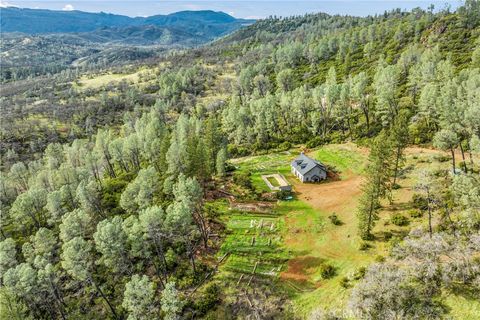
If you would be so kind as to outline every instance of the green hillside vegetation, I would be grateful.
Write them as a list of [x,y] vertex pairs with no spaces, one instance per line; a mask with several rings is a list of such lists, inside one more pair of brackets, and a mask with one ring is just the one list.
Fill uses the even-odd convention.
[[[480,1],[468,1],[456,11],[395,10],[375,17],[332,16],[323,14],[261,20],[210,44],[198,48],[164,52],[126,65],[113,49],[111,57],[89,55],[95,62],[51,70],[38,77],[27,72],[2,84],[0,206],[0,302],[2,319],[360,319],[477,319],[479,314],[480,164]],[[301,183],[290,173],[290,162],[302,151],[325,164],[330,172],[327,180],[317,184]],[[293,194],[272,192],[262,179],[262,174],[282,173],[293,187]]]

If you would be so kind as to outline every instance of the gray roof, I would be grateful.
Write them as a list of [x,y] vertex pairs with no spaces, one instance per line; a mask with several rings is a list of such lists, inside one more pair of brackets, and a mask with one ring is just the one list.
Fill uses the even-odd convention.
[[302,152],[298,157],[291,162],[291,166],[295,168],[300,174],[304,175],[314,168],[314,167],[319,166],[322,170],[326,171],[326,167],[321,163],[307,156]]

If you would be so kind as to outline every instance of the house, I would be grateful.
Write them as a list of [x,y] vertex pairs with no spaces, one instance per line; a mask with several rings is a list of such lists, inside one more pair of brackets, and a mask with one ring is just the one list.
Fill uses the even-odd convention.
[[307,156],[302,152],[298,157],[291,162],[291,171],[300,181],[305,182],[318,182],[327,178],[327,170],[325,166],[319,162]]

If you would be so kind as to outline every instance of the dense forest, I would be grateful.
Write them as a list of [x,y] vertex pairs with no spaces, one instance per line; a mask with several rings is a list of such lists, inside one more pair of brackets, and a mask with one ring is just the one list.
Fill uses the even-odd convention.
[[[408,13],[397,9],[377,16],[357,17],[321,14],[260,20],[210,44],[198,48],[166,51],[125,65],[113,66],[120,53],[115,50],[108,64],[104,58],[88,66],[69,65],[39,76],[22,77],[2,84],[1,168],[0,317],[4,319],[303,319],[280,279],[271,276],[250,277],[248,291],[239,289],[240,278],[216,279],[220,263],[229,255],[217,254],[227,234],[222,217],[228,210],[214,202],[222,193],[237,196],[240,200],[277,202],[254,190],[249,174],[231,162],[235,158],[287,151],[300,146],[306,149],[348,142],[368,149],[368,161],[355,214],[359,232],[351,237],[364,251],[379,239],[375,231],[382,206],[393,201],[392,195],[406,171],[405,148],[416,144],[446,151],[440,160],[448,164],[448,170],[425,170],[416,185],[413,199],[414,213],[425,217],[425,225],[389,242],[388,254],[361,269],[353,278],[339,280],[335,287],[348,289],[342,310],[331,310],[319,301],[308,311],[310,319],[442,319],[451,312],[441,297],[449,291],[476,302],[480,293],[480,182],[478,158],[480,154],[480,1],[469,0],[455,12],[416,9]],[[325,280],[335,275],[326,266],[321,272]]]

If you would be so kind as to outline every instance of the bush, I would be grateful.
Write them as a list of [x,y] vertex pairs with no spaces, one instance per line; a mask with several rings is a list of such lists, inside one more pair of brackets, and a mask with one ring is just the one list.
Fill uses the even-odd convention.
[[237,146],[233,144],[229,144],[227,147],[227,153],[233,157],[238,157],[245,156],[251,154],[251,150],[241,146]]
[[393,234],[391,232],[387,231],[386,231],[384,233],[383,231],[383,236],[385,240],[390,240],[392,238]]
[[353,276],[355,280],[357,280],[361,279],[365,276],[366,272],[366,268],[365,267],[361,267],[359,268],[358,268],[355,272]]
[[278,150],[281,151],[286,151],[290,149],[291,149],[292,145],[290,142],[286,141],[282,143],[278,146]]
[[276,196],[278,200],[283,200],[287,199],[287,198],[292,196],[294,194],[290,191],[285,190],[281,190],[276,193]]
[[326,143],[325,139],[322,138],[317,136],[313,138],[306,143],[306,147],[309,148],[313,148],[322,145]]
[[409,215],[413,218],[418,218],[422,216],[422,211],[421,211],[418,209],[413,209],[408,211]]
[[395,190],[402,188],[401,187],[398,183],[394,183],[396,184],[393,184],[392,189]]
[[435,159],[440,162],[448,162],[452,159],[448,156],[444,155],[439,155],[435,156]]
[[204,315],[210,310],[215,307],[215,306],[220,300],[220,290],[219,286],[213,283],[214,284],[209,284],[206,288],[203,294],[197,300],[195,304],[195,307],[199,314]]
[[371,246],[368,242],[361,242],[359,248],[359,250],[364,251],[368,250]]
[[394,214],[390,219],[393,224],[399,226],[403,226],[408,225],[409,221],[406,217],[402,215],[397,213],[398,214]]
[[329,264],[322,264],[320,267],[320,273],[322,278],[324,279],[328,279],[333,277],[336,273],[335,267]]
[[342,223],[341,221],[335,213],[332,214],[327,217],[330,219],[330,220],[332,224],[337,225],[341,225]]
[[234,183],[247,189],[248,189],[252,190],[253,188],[250,178],[251,174],[250,172],[237,172],[233,174],[233,179]]
[[414,194],[412,198],[412,203],[414,208],[417,209],[424,211],[428,209],[428,202],[426,198],[419,194]]
[[381,255],[376,255],[375,257],[375,261],[380,263],[385,261],[385,257]]
[[341,278],[340,283],[341,287],[345,288],[349,288],[350,286],[349,280],[348,277],[345,276]]

